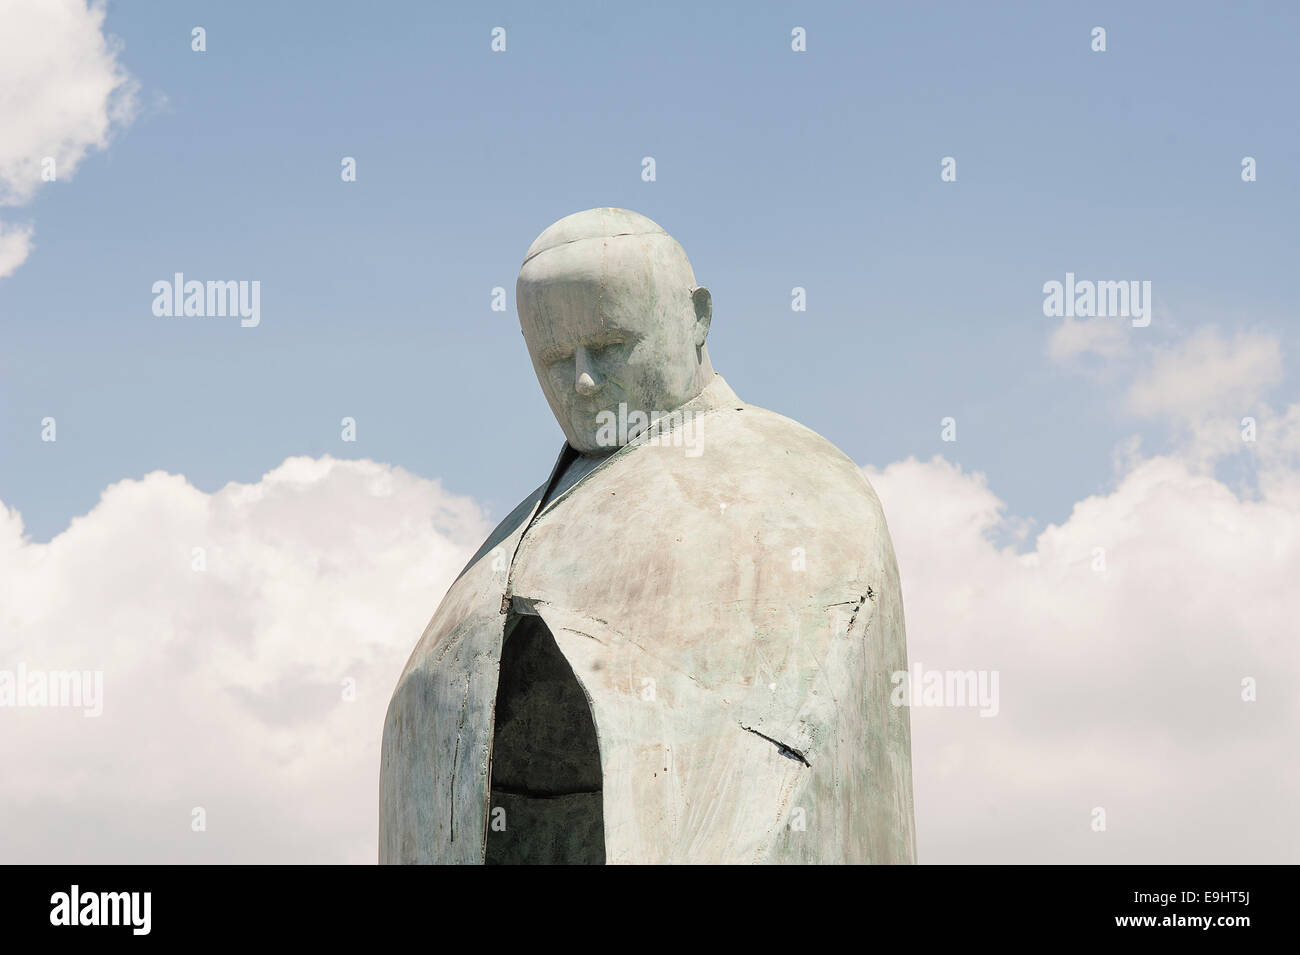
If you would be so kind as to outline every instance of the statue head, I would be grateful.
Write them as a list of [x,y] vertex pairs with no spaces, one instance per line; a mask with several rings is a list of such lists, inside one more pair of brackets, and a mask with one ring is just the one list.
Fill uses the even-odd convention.
[[517,281],[516,296],[522,331],[543,392],[570,446],[585,455],[600,456],[616,449],[598,438],[600,412],[640,411],[649,418],[674,411],[699,394],[714,376],[705,345],[713,308],[709,291],[698,286],[683,248],[654,221],[626,209],[602,208],[571,214],[545,229],[528,250]]

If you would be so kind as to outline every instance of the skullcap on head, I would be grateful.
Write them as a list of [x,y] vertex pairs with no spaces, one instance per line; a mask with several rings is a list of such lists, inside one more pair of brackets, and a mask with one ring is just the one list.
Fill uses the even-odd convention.
[[558,220],[542,232],[530,246],[525,256],[524,263],[545,251],[579,240],[640,235],[668,235],[664,229],[644,215],[626,209],[603,207],[575,213]]

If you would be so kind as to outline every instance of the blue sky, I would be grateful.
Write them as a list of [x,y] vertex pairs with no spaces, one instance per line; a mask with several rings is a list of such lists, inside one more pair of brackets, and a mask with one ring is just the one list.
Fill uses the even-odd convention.
[[[1080,374],[1049,359],[1041,285],[1072,270],[1082,278],[1151,280],[1156,304],[1152,326],[1125,332],[1154,346],[1213,322],[1226,332],[1261,329],[1278,337],[1293,382],[1300,133],[1294,121],[1296,11],[1277,4],[976,4],[586,5],[388,3],[289,5],[226,3],[109,4],[106,29],[122,41],[121,62],[140,84],[140,114],[111,144],[22,208],[0,208],[0,220],[36,223],[29,260],[0,283],[0,501],[21,512],[31,537],[46,541],[93,507],[106,485],[163,468],[208,491],[258,477],[292,455],[363,457],[394,463],[480,501],[498,519],[545,476],[562,439],[533,376],[514,313],[514,279],[528,243],[556,218],[597,205],[625,206],[654,218],[682,243],[715,302],[712,360],[741,396],[812,426],[864,466],[938,454],[984,474],[1013,513],[1044,523],[1063,521],[1076,501],[1112,486],[1112,450],[1131,433],[1155,449],[1170,436],[1131,415],[1104,375]],[[180,271],[190,278],[261,281],[262,323],[154,317],[151,284]],[[939,182],[941,157],[957,158],[957,183]],[[958,419],[958,442],[940,441],[940,418]],[[492,287],[508,289],[509,312],[490,311]],[[1256,156],[1260,180],[1243,184],[1239,162]],[[790,51],[791,27],[807,28],[808,52]],[[358,182],[340,181],[341,157],[357,158]],[[791,287],[807,288],[808,312],[791,312]],[[507,28],[507,52],[489,51],[492,27]],[[1090,51],[1089,31],[1106,27],[1108,52]],[[44,416],[58,419],[58,442],[39,440]],[[341,417],[357,419],[358,442],[340,440]],[[191,27],[207,29],[207,52],[190,51]],[[657,182],[641,181],[641,157],[656,157]]]

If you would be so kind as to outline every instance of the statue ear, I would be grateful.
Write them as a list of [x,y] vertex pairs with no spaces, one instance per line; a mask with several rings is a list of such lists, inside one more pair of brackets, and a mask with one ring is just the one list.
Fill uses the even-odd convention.
[[712,314],[712,303],[710,291],[705,287],[698,287],[693,289],[691,293],[696,317],[695,343],[698,349],[703,346],[710,327]]

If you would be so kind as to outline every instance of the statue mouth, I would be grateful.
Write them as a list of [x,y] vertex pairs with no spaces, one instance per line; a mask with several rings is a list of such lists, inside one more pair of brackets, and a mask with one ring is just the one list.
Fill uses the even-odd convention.
[[598,417],[604,414],[611,414],[617,416],[619,404],[615,402],[611,407],[609,402],[605,401],[598,403],[583,401],[570,406],[570,419],[585,426],[594,425]]
[[569,418],[570,423],[580,430],[594,430],[598,425],[598,417],[600,414],[600,409],[585,410],[575,409],[570,413]]

